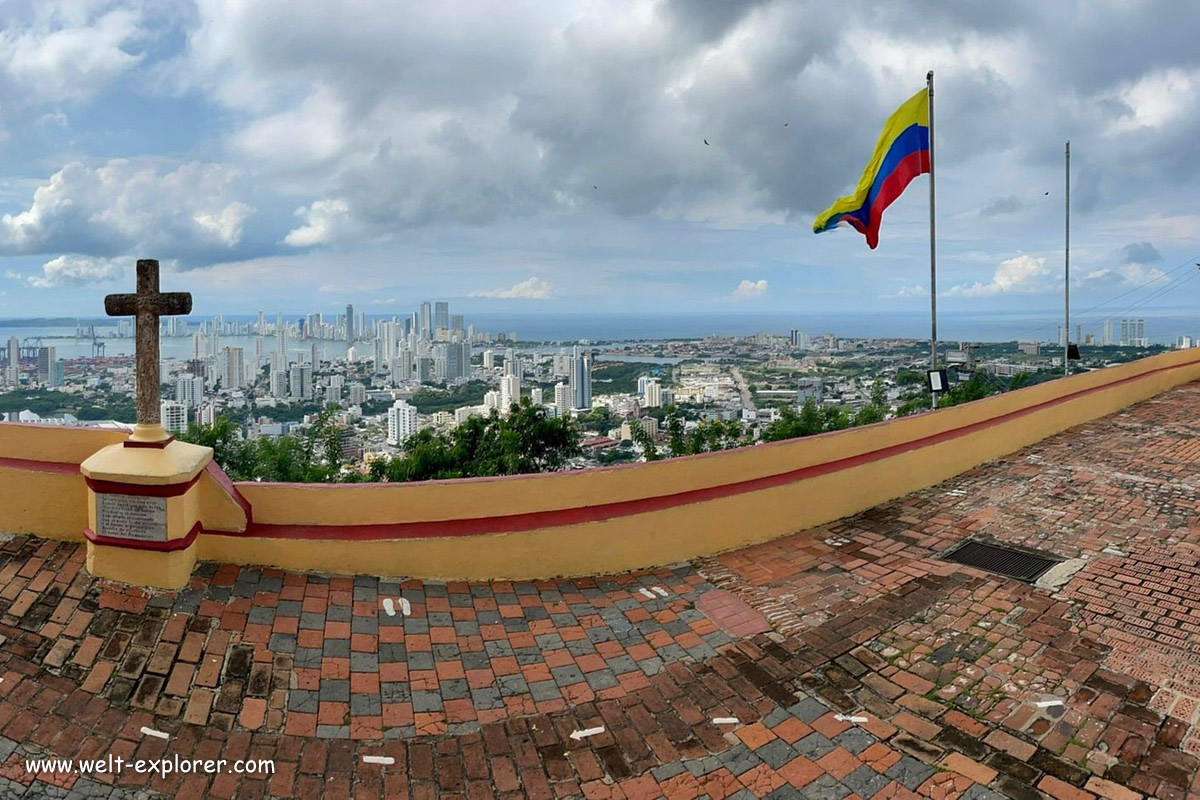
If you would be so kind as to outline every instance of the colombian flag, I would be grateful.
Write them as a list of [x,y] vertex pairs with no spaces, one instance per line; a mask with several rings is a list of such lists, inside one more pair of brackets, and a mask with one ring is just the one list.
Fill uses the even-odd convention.
[[847,222],[865,236],[871,250],[878,246],[879,228],[884,210],[898,197],[916,176],[930,172],[929,105],[928,91],[923,89],[897,109],[888,119],[875,147],[874,153],[861,178],[854,194],[840,198],[828,209],[816,218],[813,228],[816,234],[833,229],[839,222]]

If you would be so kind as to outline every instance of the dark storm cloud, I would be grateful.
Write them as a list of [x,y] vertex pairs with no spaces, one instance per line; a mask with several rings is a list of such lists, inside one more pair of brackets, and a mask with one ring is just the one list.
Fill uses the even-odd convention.
[[996,198],[989,203],[980,210],[979,215],[983,217],[990,217],[1016,214],[1028,208],[1029,204],[1014,195]]
[[1164,260],[1162,254],[1150,242],[1138,242],[1128,244],[1120,250],[1122,264],[1149,264]]

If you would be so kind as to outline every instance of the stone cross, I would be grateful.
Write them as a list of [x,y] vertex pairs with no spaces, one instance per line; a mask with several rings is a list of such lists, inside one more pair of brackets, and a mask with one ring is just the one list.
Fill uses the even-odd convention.
[[113,294],[105,297],[105,313],[110,316],[135,316],[136,405],[138,429],[133,439],[162,440],[170,439],[161,428],[161,415],[159,398],[161,377],[160,368],[159,316],[167,315],[184,315],[190,313],[192,306],[191,293],[159,293],[159,261],[150,259],[138,259],[137,264],[137,292],[133,294]]

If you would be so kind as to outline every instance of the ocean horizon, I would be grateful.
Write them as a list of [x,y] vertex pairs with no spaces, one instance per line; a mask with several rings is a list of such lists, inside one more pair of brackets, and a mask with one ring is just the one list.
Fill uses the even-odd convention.
[[[474,325],[477,331],[515,333],[522,342],[632,341],[754,335],[759,332],[786,335],[792,328],[814,336],[832,333],[841,338],[886,338],[929,339],[929,312],[720,313],[716,312],[626,313],[589,313],[509,314],[484,313],[465,315],[465,324]],[[940,342],[971,341],[1057,341],[1062,318],[1050,312],[944,312],[938,317],[938,338]],[[35,325],[36,320],[0,319],[0,338],[43,339],[59,348],[59,357],[74,358],[90,355],[90,341],[73,339],[76,325]],[[1200,313],[1157,310],[1129,316],[1145,320],[1146,336],[1152,343],[1173,344],[1180,335],[1200,339]],[[105,342],[107,355],[132,353],[132,339],[108,338],[105,334],[115,330],[115,319],[100,317],[78,318],[77,325],[94,324]],[[1099,338],[1105,319],[1112,319],[1118,335],[1121,316],[1094,313],[1071,318],[1072,340],[1076,339],[1076,327]],[[329,358],[344,355],[347,343],[332,340],[291,340],[297,351],[317,341],[319,349]],[[191,338],[169,337],[163,339],[164,357],[187,357],[191,350]],[[253,350],[253,337],[226,337],[229,344]],[[224,320],[244,323],[255,320],[258,315],[225,315]],[[186,318],[193,328],[212,317],[192,315]],[[394,315],[367,314],[368,320],[389,319]],[[285,319],[293,323],[303,315],[285,314]],[[266,351],[274,349],[274,341],[264,342]],[[266,318],[273,323],[274,313]]]

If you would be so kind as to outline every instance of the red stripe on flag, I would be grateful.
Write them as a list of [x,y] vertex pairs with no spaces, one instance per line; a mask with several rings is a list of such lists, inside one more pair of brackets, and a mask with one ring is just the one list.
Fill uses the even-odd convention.
[[910,182],[921,174],[929,172],[929,151],[918,151],[908,155],[897,164],[895,168],[883,181],[872,205],[869,215],[870,225],[864,233],[870,248],[875,249],[878,244],[880,226],[884,210],[901,195]]

